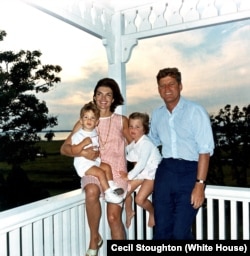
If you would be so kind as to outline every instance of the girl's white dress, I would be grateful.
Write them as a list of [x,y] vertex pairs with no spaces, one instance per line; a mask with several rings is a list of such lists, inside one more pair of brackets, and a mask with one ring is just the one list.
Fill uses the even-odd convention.
[[143,135],[137,142],[133,141],[130,144],[126,146],[126,159],[131,162],[135,162],[136,163],[134,167],[128,174],[128,178],[129,180],[138,179],[146,179],[153,180],[155,177],[155,173],[158,166],[162,158],[158,148],[156,147],[147,135]]

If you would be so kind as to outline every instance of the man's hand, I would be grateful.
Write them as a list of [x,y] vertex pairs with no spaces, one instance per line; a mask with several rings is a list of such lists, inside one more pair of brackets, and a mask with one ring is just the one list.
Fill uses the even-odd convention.
[[191,195],[191,204],[192,204],[194,209],[197,209],[202,206],[203,203],[205,198],[204,186],[206,185],[199,183],[196,182]]

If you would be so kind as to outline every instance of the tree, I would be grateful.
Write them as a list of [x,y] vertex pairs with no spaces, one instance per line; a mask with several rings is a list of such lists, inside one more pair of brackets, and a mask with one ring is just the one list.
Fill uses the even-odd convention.
[[[222,165],[225,164],[231,167],[232,175],[232,179],[236,180],[236,184],[239,186],[247,186],[247,171],[249,167],[250,159],[249,160],[250,144],[250,105],[243,107],[241,111],[237,105],[232,110],[231,105],[227,104],[224,109],[220,109],[219,114],[215,116],[211,116],[211,120],[214,136],[216,146],[215,153],[211,161],[213,169],[210,175],[216,177],[221,182],[223,182],[223,176]],[[217,174],[214,172],[217,171]]]
[[[57,83],[61,81],[56,74],[61,71],[61,67],[57,65],[43,65],[39,59],[42,55],[40,51],[27,51],[21,50],[16,53],[10,51],[0,52],[0,140],[0,161],[5,161],[14,166],[18,167],[24,162],[30,160],[34,160],[39,150],[35,145],[41,138],[37,134],[47,127],[53,127],[57,125],[57,117],[48,115],[49,111],[44,101],[40,101],[37,97],[37,93],[46,93]],[[0,42],[6,35],[5,31],[0,31]]]
[[47,139],[48,142],[52,141],[53,137],[55,137],[55,135],[53,131],[50,131],[46,132],[47,133],[43,136]]

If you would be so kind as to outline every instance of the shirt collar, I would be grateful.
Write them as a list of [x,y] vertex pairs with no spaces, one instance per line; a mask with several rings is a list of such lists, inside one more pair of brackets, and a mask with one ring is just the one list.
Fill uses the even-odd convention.
[[177,104],[173,110],[172,112],[174,112],[184,108],[185,102],[184,98],[181,96],[180,97],[180,98]]

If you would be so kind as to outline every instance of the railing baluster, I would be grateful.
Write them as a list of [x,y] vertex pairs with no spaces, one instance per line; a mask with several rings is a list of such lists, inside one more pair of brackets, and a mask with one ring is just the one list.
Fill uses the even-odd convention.
[[137,228],[137,239],[139,240],[144,239],[143,234],[143,212],[141,207],[137,205],[136,206],[136,214],[137,226],[136,224]]
[[79,248],[79,243],[78,226],[78,214],[77,207],[73,207],[75,208],[70,209],[70,231],[71,249],[71,255],[80,255]]
[[238,223],[237,214],[237,205],[236,201],[231,201],[230,206],[230,210],[231,214],[230,216],[231,232],[231,240],[236,240],[238,238],[237,235],[237,227]]
[[62,215],[63,225],[63,238],[62,236],[63,241],[67,241],[67,243],[63,242],[62,244],[63,248],[63,255],[72,255],[71,252],[71,234],[70,230],[71,230],[70,216],[70,212],[69,210],[65,210]]
[[[44,255],[53,255],[53,246],[54,242],[53,229],[53,218],[54,217],[50,216],[44,219]],[[26,255],[25,253],[24,255]]]
[[249,239],[250,235],[249,233],[250,231],[250,219],[249,206],[249,202],[245,201],[244,201],[242,205],[243,215],[242,214],[243,224],[242,222],[243,230],[243,239],[245,240]]
[[58,213],[54,216],[54,243],[55,241],[54,250],[54,254],[55,256],[59,256],[63,255],[63,250],[62,246],[63,240],[63,234],[62,236],[63,230],[63,225],[62,216],[62,212]]
[[0,242],[1,246],[0,255],[3,256],[7,256],[7,252],[8,248],[7,243],[7,234],[9,233],[2,233],[4,234],[0,234]]
[[[0,212],[0,256],[19,255],[29,256],[42,255],[61,256],[66,254],[73,256],[84,255],[88,247],[89,239],[89,229],[86,216],[85,205],[85,195],[80,189],[67,193],[46,199],[6,211]],[[249,239],[250,218],[249,215],[249,205],[250,201],[248,188],[243,188],[212,186],[207,186],[206,193],[206,203],[204,207],[199,210],[196,219],[196,239]],[[141,239],[151,240],[153,235],[153,229],[148,227],[147,228],[148,216],[147,212],[145,220],[145,211],[140,207],[136,205],[136,214],[132,221],[131,227],[127,231],[127,239],[132,240],[136,238]],[[111,238],[110,229],[108,224],[106,212],[107,204],[101,197],[102,216],[100,226],[100,233],[104,239],[104,243],[99,252],[99,256],[106,256],[107,247],[106,240]],[[125,211],[123,211],[123,219],[125,222]],[[207,229],[207,234],[204,233],[206,227]]]
[[88,229],[87,222],[85,220],[86,215],[85,210],[85,205],[84,200],[83,200],[81,205],[79,205],[77,206],[78,212],[78,228],[79,246],[79,251],[81,252],[85,252],[87,247],[86,235],[87,231],[86,230]]
[[208,198],[207,201],[207,239],[213,239],[214,237],[214,211],[213,213],[214,209],[214,203],[212,198]]
[[21,256],[19,255],[21,255],[20,251],[21,253],[20,233],[20,229],[18,228],[14,230],[9,232],[9,255]]
[[197,214],[196,219],[196,238],[199,239],[203,239],[203,208],[204,207],[200,208]]
[[[33,246],[34,256],[43,255],[43,245],[44,247],[43,240],[43,223],[42,219],[39,220],[33,223]],[[32,243],[32,240],[29,242]],[[21,246],[25,246],[24,244]]]
[[218,211],[219,209],[218,219],[219,217],[219,239],[223,240],[226,239],[226,232],[225,221],[226,217],[225,212],[225,200],[221,199],[219,201]]
[[33,243],[30,239],[32,236],[32,224],[29,224],[21,228],[22,246],[21,245],[22,250],[22,255],[32,256],[33,254]]

